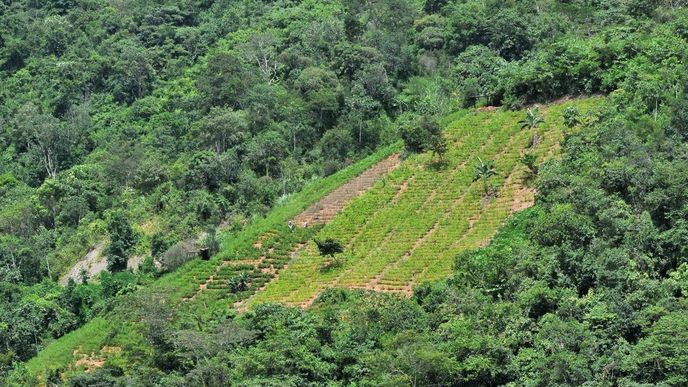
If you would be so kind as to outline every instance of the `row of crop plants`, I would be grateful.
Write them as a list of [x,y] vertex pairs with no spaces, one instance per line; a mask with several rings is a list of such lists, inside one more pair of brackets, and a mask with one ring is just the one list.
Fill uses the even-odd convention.
[[[412,248],[413,244],[430,230],[445,210],[446,203],[453,202],[459,193],[471,185],[464,182],[472,178],[472,173],[465,162],[476,148],[486,148],[496,140],[503,142],[509,138],[498,131],[489,130],[494,124],[485,125],[483,121],[489,119],[489,115],[477,114],[462,125],[448,131],[453,137],[454,146],[447,155],[448,165],[438,172],[427,167],[427,156],[416,156],[394,172],[367,194],[350,205],[321,232],[322,237],[330,236],[344,241],[349,247],[345,270],[320,271],[321,259],[313,247],[309,248],[278,282],[269,286],[262,300],[281,300],[297,303],[309,298],[322,287],[334,284],[341,286],[361,286],[372,280],[373,276],[397,260]],[[409,185],[394,204],[386,206],[404,181]],[[503,143],[491,147],[497,150]],[[432,191],[441,192],[434,196]],[[438,178],[438,173],[446,176]],[[415,213],[420,216],[408,216]]]
[[[463,126],[464,137],[448,155],[448,165],[438,171],[428,168],[421,168],[428,163],[421,157],[415,164],[418,171],[408,189],[401,195],[398,204],[379,214],[379,222],[395,225],[389,234],[393,237],[380,241],[372,240],[378,247],[353,265],[351,269],[344,272],[335,285],[344,286],[361,286],[371,281],[373,277],[412,249],[417,240],[422,239],[437,223],[437,219],[446,203],[462,193],[457,191],[450,194],[444,188],[448,186],[462,187],[455,184],[464,172],[466,155],[473,149],[484,146],[494,140],[494,132],[476,130],[476,126]],[[408,216],[414,213],[418,216]]]
[[[524,112],[470,113],[450,125],[445,134],[452,145],[447,155],[447,165],[440,169],[433,168],[429,155],[413,156],[380,182],[366,194],[355,200],[318,234],[318,238],[332,237],[346,244],[345,263],[341,268],[323,270],[324,261],[313,244],[308,245],[300,256],[278,280],[272,283],[254,301],[281,301],[297,304],[308,300],[324,288],[329,286],[362,287],[373,283],[378,290],[401,290],[414,283],[442,278],[451,272],[454,256],[460,251],[477,247],[489,240],[512,212],[515,188],[520,182],[524,168],[519,166],[519,159],[525,151],[532,153],[541,161],[550,154],[562,136],[561,113],[566,106],[559,105],[547,110],[546,123],[535,129],[522,129],[518,123]],[[481,184],[473,182],[474,166],[478,157],[494,160],[499,174],[492,180],[500,188],[496,197],[484,204]],[[539,143],[533,149],[528,148],[534,132],[538,133]],[[406,185],[403,192],[397,193],[402,185]]]
[[[482,209],[479,216],[469,231],[450,246],[443,246],[441,251],[447,256],[453,257],[461,251],[478,247],[491,239],[500,225],[511,215],[515,189],[525,177],[525,168],[519,166],[519,160],[522,153],[526,150],[537,157],[539,162],[543,161],[562,137],[561,106],[557,106],[547,111],[547,120],[537,131],[540,142],[535,148],[527,149],[532,137],[532,131],[523,130],[515,136],[515,140],[506,150],[495,157],[496,167],[499,171],[506,171],[502,176],[508,179],[502,179],[502,186],[496,199]],[[419,282],[444,278],[451,272],[453,259],[435,259],[427,265],[427,269],[415,280]],[[505,184],[506,180],[510,180],[510,184]],[[426,257],[432,259],[432,253]],[[423,261],[413,259],[414,262]]]
[[[469,231],[469,219],[474,218],[480,219],[482,195],[482,187],[473,181],[472,164],[468,163],[456,177],[448,182],[444,178],[437,179],[439,194],[438,200],[433,201],[435,205],[427,210],[423,215],[434,218],[436,230],[416,248],[410,256],[404,257],[395,265],[385,272],[379,283],[389,289],[393,289],[406,286],[419,276],[428,270],[434,261],[447,261],[448,250],[453,241],[463,238],[464,234]],[[482,131],[497,127],[502,129],[496,131],[491,141],[478,148],[478,151],[470,156],[474,158],[480,157],[484,159],[495,158],[495,153],[504,149],[511,149],[518,131],[513,124],[509,125],[510,119],[485,122],[480,126]],[[511,173],[505,169],[499,169],[502,180],[505,173]]]
[[[208,298],[216,300],[226,300],[231,303],[247,299],[281,273],[282,269],[288,264],[292,257],[292,253],[300,246],[311,240],[316,233],[320,230],[322,226],[315,226],[307,228],[295,228],[291,230],[285,225],[267,233],[260,239],[260,243],[248,246],[241,250],[237,250],[234,255],[225,255],[222,261],[216,264],[211,272],[195,278],[197,285],[195,297],[202,301]],[[206,284],[202,289],[201,284]]]
[[[465,200],[465,195],[472,186],[472,171],[469,164],[464,162],[470,153],[472,158],[471,149],[480,149],[483,157],[489,155],[491,149],[496,149],[502,146],[504,141],[508,140],[508,135],[504,135],[504,131],[489,130],[483,122],[483,113],[473,117],[467,117],[464,124],[471,131],[471,137],[462,144],[467,150],[450,155],[451,159],[450,167],[436,172],[430,170],[419,180],[424,186],[418,187],[422,195],[428,192],[434,192],[434,198],[426,202],[415,217],[392,216],[391,219],[399,219],[397,237],[382,248],[383,254],[375,254],[370,257],[351,272],[346,274],[340,284],[345,286],[349,285],[364,284],[371,280],[375,274],[381,271],[389,265],[398,262],[413,262],[412,257],[403,257],[424,235],[429,234],[428,240],[424,240],[421,246],[433,245],[429,242],[436,239],[443,227],[442,220],[456,203]],[[385,273],[389,284],[407,284],[410,279],[395,278],[394,272],[404,266],[394,265],[390,273]],[[488,126],[493,127],[502,123],[490,121]],[[453,165],[463,165],[459,168],[452,168]],[[386,280],[383,276],[382,283]]]
[[[524,151],[535,155],[540,162],[549,154],[562,137],[563,128],[561,114],[564,106],[556,106],[551,112],[545,124],[537,129],[540,142],[535,148],[528,148],[532,138],[532,131],[522,129],[512,137],[509,144],[498,154],[494,156],[496,168],[500,173],[499,181],[502,185],[498,196],[487,205],[482,207],[476,216],[472,216],[474,223],[460,238],[461,230],[452,230],[452,228],[466,229],[467,221],[462,221],[468,213],[475,210],[475,206],[479,201],[479,190],[473,190],[473,197],[460,206],[454,206],[446,219],[438,224],[438,232],[433,233],[431,237],[410,256],[399,265],[388,271],[379,282],[382,285],[403,286],[412,281],[416,283],[444,278],[451,273],[454,256],[461,251],[478,247],[492,238],[498,228],[511,215],[515,188],[524,178],[525,168],[519,166],[519,159]],[[586,102],[582,107],[589,107]]]

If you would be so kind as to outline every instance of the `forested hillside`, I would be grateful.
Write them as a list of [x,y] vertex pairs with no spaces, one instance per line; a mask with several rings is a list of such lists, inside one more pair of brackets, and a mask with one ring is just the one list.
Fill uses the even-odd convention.
[[[0,0],[0,382],[11,385],[334,385],[598,385],[687,384],[688,204],[688,110],[685,61],[688,42],[688,14],[681,0],[541,0],[537,1],[411,0],[360,1],[156,0]],[[546,124],[565,127],[560,160],[540,164],[542,157],[520,160],[538,191],[535,207],[515,217],[487,248],[458,254],[450,279],[417,285],[411,298],[343,290],[326,291],[307,311],[258,302],[240,316],[224,298],[171,305],[159,301],[192,297],[201,273],[224,256],[296,216],[300,211],[404,145],[403,156],[421,160],[457,157],[449,123],[477,108],[515,110],[565,97],[603,93],[605,101],[589,111],[567,110]],[[316,227],[268,240],[282,264],[290,260],[286,246],[351,236]],[[538,127],[541,110],[508,114],[510,127],[527,131]],[[63,286],[58,283],[85,256],[103,260],[103,273],[83,271]],[[345,257],[357,257],[345,244],[330,260],[350,271]],[[232,272],[228,290],[239,295],[250,280]],[[490,182],[491,160],[480,159],[475,179]],[[501,133],[460,128],[468,140]],[[486,203],[501,199],[485,182]],[[198,253],[218,255],[208,262],[197,258]],[[481,143],[465,154],[481,155]],[[398,214],[412,223],[418,214]]]

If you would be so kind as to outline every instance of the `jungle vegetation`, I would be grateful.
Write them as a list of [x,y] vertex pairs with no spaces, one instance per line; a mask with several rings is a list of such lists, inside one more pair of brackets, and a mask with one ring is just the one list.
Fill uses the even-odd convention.
[[[425,0],[241,1],[213,0],[3,0],[0,5],[0,380],[13,386],[37,383],[25,364],[44,348],[89,322],[99,328],[108,312],[139,316],[144,323],[147,347],[129,354],[143,360],[135,365],[113,362],[87,374],[55,368],[45,375],[45,384],[78,386],[271,385],[594,385],[625,386],[688,384],[688,262],[688,104],[685,60],[688,41],[688,13],[682,0]],[[192,257],[165,255],[184,241],[222,228],[229,238],[309,186],[388,145],[404,140],[406,152],[446,152],[436,122],[457,109],[492,106],[510,110],[569,96],[605,94],[605,105],[592,115],[567,113],[561,159],[533,167],[538,205],[514,217],[489,247],[458,255],[451,278],[418,286],[412,298],[331,289],[308,311],[271,304],[260,305],[242,315],[208,312],[167,318],[176,311],[127,301]],[[94,279],[85,275],[62,286],[57,281],[83,256],[102,243],[109,268]],[[539,125],[536,109],[522,121],[526,131]],[[137,271],[126,270],[126,261],[133,256],[145,257]],[[232,285],[238,291],[246,286],[247,278],[236,276]],[[174,262],[165,270],[154,265],[166,257]],[[216,251],[224,248],[211,238],[206,243]]]

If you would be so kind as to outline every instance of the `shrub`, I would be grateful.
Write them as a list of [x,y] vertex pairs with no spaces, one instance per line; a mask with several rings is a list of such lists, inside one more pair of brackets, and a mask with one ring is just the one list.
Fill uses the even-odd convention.
[[341,243],[337,240],[333,238],[327,238],[323,240],[314,240],[319,251],[321,256],[326,256],[333,257],[335,254],[343,252],[343,247]]
[[170,272],[175,270],[195,257],[196,255],[197,248],[193,242],[186,240],[188,241],[183,241],[176,244],[166,251],[159,259],[163,272]]
[[245,272],[243,272],[233,277],[228,280],[228,287],[232,293],[237,293],[248,289],[249,275]]
[[441,130],[439,125],[434,119],[425,116],[420,119],[414,119],[402,126],[400,134],[404,142],[406,151],[410,153],[421,153],[427,151],[431,151],[442,156],[446,150],[446,144],[443,140]]
[[534,154],[530,153],[526,153],[520,158],[520,162],[527,167],[531,175],[532,176],[533,176],[537,175],[539,168],[536,163],[537,162],[537,158]]
[[122,212],[118,211],[113,213],[109,221],[107,228],[110,235],[111,241],[105,252],[108,257],[108,269],[112,272],[126,270],[127,264],[128,256],[132,249],[138,241],[138,236],[134,231],[128,219]]

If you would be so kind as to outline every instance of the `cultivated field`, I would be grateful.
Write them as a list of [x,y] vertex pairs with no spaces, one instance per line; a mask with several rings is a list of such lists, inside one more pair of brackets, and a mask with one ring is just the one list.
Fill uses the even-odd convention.
[[[330,287],[361,288],[410,294],[414,285],[424,281],[439,279],[450,275],[455,255],[462,251],[487,244],[509,215],[532,204],[535,191],[527,185],[527,168],[518,161],[526,151],[536,155],[539,163],[556,154],[564,132],[562,113],[565,108],[574,104],[584,113],[595,100],[581,100],[540,108],[544,122],[535,129],[522,129],[519,123],[525,112],[471,112],[450,121],[445,132],[450,144],[445,165],[438,166],[429,154],[413,156],[402,162],[401,166],[378,180],[370,190],[355,199],[317,233],[316,238],[334,237],[346,246],[340,261],[344,263],[337,267],[328,267],[328,259],[320,256],[314,243],[310,241],[290,253],[292,257],[287,268],[250,299],[249,303],[269,301],[308,306],[323,289]],[[497,194],[489,200],[484,199],[482,182],[473,182],[475,167],[479,158],[495,161],[497,175],[490,179],[497,187]],[[537,143],[531,147],[534,133],[537,133]]]
[[[220,254],[213,260],[192,264],[175,275],[177,283],[184,282],[180,295],[185,301],[224,302],[242,309],[257,302],[278,302],[308,307],[323,289],[331,287],[355,288],[411,294],[413,287],[421,282],[443,278],[451,273],[454,259],[458,253],[487,244],[507,218],[514,212],[532,205],[535,193],[528,181],[528,170],[519,160],[526,152],[535,155],[539,163],[556,155],[565,130],[562,113],[569,106],[576,105],[583,114],[600,100],[586,99],[555,104],[538,109],[545,121],[533,129],[520,127],[525,111],[508,112],[492,110],[461,112],[447,118],[444,123],[449,149],[442,165],[430,154],[413,155],[399,163],[398,153],[386,156],[310,205],[301,212],[273,223],[270,227],[226,243]],[[478,160],[494,160],[497,175],[488,179],[496,193],[489,198],[484,197],[483,182],[473,180]],[[312,239],[337,238],[346,249],[337,259],[338,265],[332,265],[332,259],[320,256]],[[292,232],[287,228],[286,219],[292,219],[296,227]],[[307,221],[309,228],[301,228]]]
[[[309,306],[322,290],[329,287],[362,288],[409,294],[417,283],[449,276],[457,252],[487,244],[511,213],[532,204],[535,192],[525,184],[526,169],[518,160],[524,152],[536,153],[539,162],[556,155],[558,144],[564,133],[562,114],[567,106],[576,105],[583,114],[602,99],[586,99],[543,107],[540,111],[545,120],[537,129],[539,144],[529,149],[534,130],[521,129],[519,122],[526,113],[489,111],[456,113],[445,120],[445,132],[450,144],[445,166],[436,166],[429,154],[412,156],[398,163],[399,146],[388,147],[336,174],[310,185],[271,211],[267,217],[255,220],[239,233],[226,235],[220,253],[207,261],[196,259],[174,272],[162,277],[148,289],[141,289],[141,298],[158,297],[184,313],[199,314],[236,308],[242,310],[256,303],[269,301],[301,306]],[[105,329],[109,322],[99,318],[49,345],[27,364],[28,373],[34,375],[79,361],[84,353],[98,353],[105,346],[145,346],[128,317],[114,313],[108,318],[119,321],[117,330]],[[491,180],[498,189],[497,196],[484,201],[481,182],[472,182],[478,157],[484,160],[494,159],[497,173]],[[318,255],[313,238],[337,237],[346,247],[340,258],[342,266],[326,268],[328,260]],[[308,220],[312,223],[308,228],[287,229],[289,219]],[[120,354],[101,354],[109,359]]]

